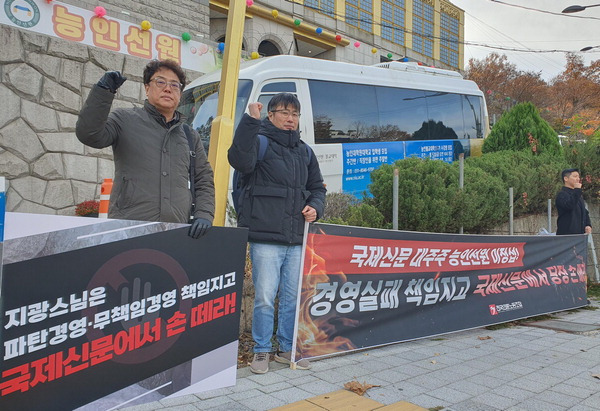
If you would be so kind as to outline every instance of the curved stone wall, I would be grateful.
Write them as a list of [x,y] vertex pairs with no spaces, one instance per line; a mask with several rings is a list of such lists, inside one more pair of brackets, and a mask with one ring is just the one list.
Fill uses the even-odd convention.
[[[6,211],[53,214],[73,215],[76,204],[86,200],[99,199],[100,184],[104,178],[113,178],[114,170],[111,148],[99,150],[86,147],[77,140],[74,131],[78,113],[90,89],[106,70],[121,70],[129,80],[119,89],[113,108],[140,105],[145,97],[141,76],[147,60],[80,44],[0,24],[0,99],[2,106],[0,113],[0,174],[7,179]],[[203,73],[187,71],[187,77],[191,80]],[[208,33],[208,8],[206,5],[206,23],[205,32]],[[174,26],[174,32],[180,30]]]

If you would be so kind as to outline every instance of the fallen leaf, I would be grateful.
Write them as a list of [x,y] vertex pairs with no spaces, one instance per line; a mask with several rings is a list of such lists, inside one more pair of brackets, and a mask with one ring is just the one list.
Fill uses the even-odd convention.
[[481,337],[481,336],[477,338],[480,340],[485,340],[492,339],[492,337],[488,336]]
[[344,384],[344,388],[355,393],[359,395],[364,395],[367,390],[374,387],[378,387],[381,385],[376,385],[368,384],[364,381],[362,384],[357,381],[352,381]]
[[436,360],[432,360],[431,362],[432,364],[436,364],[438,362]]
[[442,354],[438,353],[434,353],[434,356],[439,356]]
[[591,375],[593,378],[595,378],[600,379],[600,374],[595,374]]

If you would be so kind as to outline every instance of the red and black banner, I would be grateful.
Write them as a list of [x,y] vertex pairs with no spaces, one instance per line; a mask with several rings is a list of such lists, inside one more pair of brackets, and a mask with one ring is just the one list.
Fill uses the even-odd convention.
[[306,238],[303,272],[297,324],[296,355],[310,358],[441,334],[580,307],[586,305],[586,236],[498,236],[442,234],[381,230],[323,224],[310,224]]
[[4,265],[1,285],[2,297],[1,305],[0,410],[67,410],[91,403],[116,391],[131,387],[115,402],[96,403],[92,409],[107,409],[122,401],[129,405],[123,398],[138,397],[153,393],[149,400],[155,400],[190,386],[203,368],[216,370],[212,364],[192,363],[204,354],[217,351],[226,344],[235,344],[235,353],[237,348],[247,234],[246,230],[215,227],[203,238],[195,240],[187,236],[188,227],[170,230],[15,262]]

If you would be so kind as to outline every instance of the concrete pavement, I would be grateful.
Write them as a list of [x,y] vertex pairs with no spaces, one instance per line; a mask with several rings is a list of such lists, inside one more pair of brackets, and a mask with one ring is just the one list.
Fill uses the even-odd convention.
[[[268,410],[343,389],[346,382],[355,381],[379,386],[368,389],[364,396],[385,405],[406,401],[424,408],[452,411],[539,410],[600,410],[600,310],[582,309],[553,315],[558,321],[540,322],[491,330],[480,328],[427,339],[418,340],[315,361],[311,370],[293,370],[272,360],[269,373],[262,375],[253,375],[248,367],[238,370],[236,386],[127,408],[128,411],[157,410]],[[600,301],[592,301],[593,307],[600,307]]]

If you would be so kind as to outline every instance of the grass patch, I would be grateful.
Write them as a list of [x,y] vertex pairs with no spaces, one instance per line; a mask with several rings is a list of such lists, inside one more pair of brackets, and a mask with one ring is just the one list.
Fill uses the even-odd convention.
[[587,292],[588,298],[600,299],[600,284],[589,284],[588,287]]
[[491,325],[484,328],[490,330],[496,330],[503,329],[519,325],[524,323],[540,321],[545,320],[555,319],[555,316],[545,314],[547,315],[542,315],[530,317],[523,319],[504,323]]
[[517,323],[521,323],[532,322],[547,320],[555,319],[557,318],[552,315],[546,314],[545,315],[541,315],[532,317],[530,317],[520,320],[517,321]]
[[513,322],[509,322],[491,325],[484,327],[485,329],[490,330],[496,330],[503,329],[511,327],[518,325],[518,322],[516,321],[511,321]]

